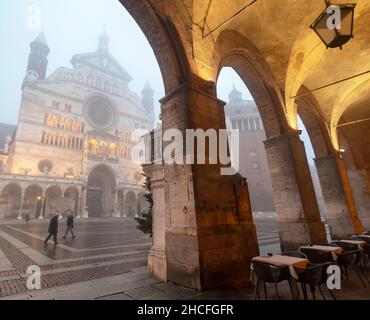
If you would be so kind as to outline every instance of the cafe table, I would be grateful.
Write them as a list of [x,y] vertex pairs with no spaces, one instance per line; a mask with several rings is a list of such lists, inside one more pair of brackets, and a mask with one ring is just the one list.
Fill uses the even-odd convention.
[[313,246],[301,246],[299,249],[300,252],[302,248],[303,249],[311,249],[323,252],[327,252],[331,254],[334,263],[338,258],[338,254],[340,254],[344,251],[343,248],[334,246],[315,245],[311,245]]
[[337,242],[344,243],[352,244],[358,246],[359,250],[364,251],[364,247],[366,246],[366,241],[360,240],[341,240]]
[[[289,271],[291,277],[292,291],[295,299],[299,299],[299,293],[297,284],[298,276],[296,268],[301,269],[306,268],[309,263],[308,259],[294,257],[278,255],[269,255],[267,256],[258,256],[253,258],[252,261],[267,263],[277,266],[282,268],[287,267]],[[255,275],[253,271],[253,262],[251,265],[251,281],[256,284],[256,279]]]
[[[252,261],[268,263],[282,268],[287,267],[289,270],[291,277],[296,280],[298,279],[298,275],[296,271],[296,268],[305,268],[308,264],[309,263],[308,259],[292,257],[279,255],[274,255],[270,256],[258,256],[253,258]],[[253,270],[253,265],[251,265],[251,270]]]

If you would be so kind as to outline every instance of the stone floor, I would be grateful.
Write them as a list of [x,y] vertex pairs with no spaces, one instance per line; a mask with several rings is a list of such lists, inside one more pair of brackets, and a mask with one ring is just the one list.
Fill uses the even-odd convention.
[[[145,299],[165,300],[180,299],[200,300],[215,299],[253,299],[254,287],[235,288],[203,292],[199,292],[167,283],[163,283],[150,277],[147,272],[147,254],[150,247],[150,239],[137,230],[135,221],[131,219],[91,219],[76,221],[76,238],[64,240],[60,238],[65,230],[65,220],[60,222],[59,244],[55,247],[51,240],[46,247],[43,243],[48,225],[48,221],[34,221],[28,225],[23,221],[0,221],[0,299],[35,299],[39,300],[58,299],[105,299],[112,300]],[[275,218],[255,217],[261,253],[279,253],[279,243]],[[370,283],[367,289],[358,281],[355,274],[351,274],[351,281],[343,281],[343,290],[337,291],[336,295],[338,299],[370,299]],[[42,272],[41,290],[27,291],[26,283],[27,275],[26,270],[29,265],[39,265]],[[288,283],[279,284],[280,299],[291,299]],[[274,298],[273,289],[268,287],[269,298]],[[325,295],[329,298],[327,291]]]

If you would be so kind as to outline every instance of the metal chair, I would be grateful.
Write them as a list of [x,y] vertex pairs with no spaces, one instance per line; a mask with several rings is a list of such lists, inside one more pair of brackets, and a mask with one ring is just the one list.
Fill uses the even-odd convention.
[[364,277],[368,283],[370,281],[369,280],[364,272],[360,266],[359,263],[360,249],[355,249],[357,250],[347,251],[342,252],[344,253],[338,254],[338,258],[337,262],[340,267],[342,271],[346,276],[347,280],[349,280],[349,276],[348,269],[351,268],[355,271],[358,277],[366,289],[367,287],[366,283],[363,278]]
[[330,262],[331,263],[334,261],[330,252],[325,252],[310,248],[301,248],[300,251],[306,255],[308,259],[311,263],[319,264],[328,263]]
[[279,283],[285,280],[289,281],[290,291],[294,300],[294,293],[293,293],[289,270],[288,267],[281,267],[271,264],[257,261],[253,261],[252,264],[254,272],[257,278],[257,281],[255,289],[255,294],[254,299],[260,299],[259,288],[259,282],[263,282],[264,289],[265,299],[267,299],[267,294],[266,283],[273,283],[275,287],[275,296],[278,300],[278,283]]
[[326,276],[324,276],[324,271],[325,273],[327,268],[324,268],[324,264],[320,264],[316,265],[313,264],[303,269],[297,269],[298,277],[298,282],[301,283],[302,290],[305,301],[308,299],[307,290],[307,284],[310,288],[313,300],[316,300],[316,296],[315,293],[317,287],[321,295],[324,300],[326,299],[320,286],[326,282]]

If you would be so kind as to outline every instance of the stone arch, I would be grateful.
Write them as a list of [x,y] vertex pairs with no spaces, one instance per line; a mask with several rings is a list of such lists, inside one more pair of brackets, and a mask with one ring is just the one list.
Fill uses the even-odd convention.
[[39,185],[35,184],[31,184],[26,187],[25,191],[23,209],[23,213],[27,214],[31,217],[38,218],[43,215],[44,209],[43,205],[44,203],[43,199],[44,195],[44,189]]
[[54,215],[57,211],[61,213],[62,213],[63,209],[60,201],[63,194],[62,190],[59,186],[55,185],[51,185],[53,186],[48,186],[45,192],[45,201],[44,218],[48,218]]
[[0,217],[5,218],[10,218],[12,219],[18,217],[21,202],[22,192],[22,188],[19,184],[15,183],[7,183],[0,194]]
[[303,123],[306,128],[311,141],[316,158],[332,155],[334,150],[331,141],[329,128],[320,112],[320,108],[317,101],[313,95],[303,86],[298,92],[298,96],[295,101],[297,110],[297,113],[300,117]]
[[[234,31],[226,30],[219,35],[215,48],[216,52],[214,58],[215,65],[218,69],[218,75],[224,66],[233,68],[243,81],[250,91],[255,101],[262,119],[266,134],[268,139],[279,136],[286,132],[289,126],[285,114],[285,110],[283,97],[268,64],[263,57],[250,41],[240,34]],[[238,43],[238,47],[234,46]]]
[[137,23],[148,40],[152,48],[158,62],[162,74],[166,95],[184,83],[190,83],[190,77],[188,61],[182,42],[176,29],[172,22],[158,14],[154,8],[149,2],[130,0],[119,0]]
[[130,217],[135,217],[137,213],[137,207],[136,196],[135,192],[131,191],[126,192],[125,203],[127,210],[127,216]]
[[103,164],[99,164],[93,168],[90,172],[88,179],[87,200],[87,204],[89,215],[89,217],[94,217],[109,216],[114,210],[115,196],[115,192],[117,184],[116,176],[112,168],[108,166]]

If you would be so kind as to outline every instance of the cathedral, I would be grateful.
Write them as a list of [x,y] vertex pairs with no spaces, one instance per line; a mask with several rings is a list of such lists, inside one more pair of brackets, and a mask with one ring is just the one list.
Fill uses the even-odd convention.
[[135,134],[136,129],[152,130],[154,123],[154,92],[148,82],[143,89],[141,97],[130,90],[129,83],[133,79],[109,52],[109,38],[104,31],[99,38],[98,47],[95,52],[74,55],[71,60],[72,68],[60,67],[47,77],[48,57],[50,50],[43,32],[31,43],[26,75],[23,82],[18,126],[0,125],[0,218],[23,218],[27,215],[38,219],[47,218],[57,211],[63,214],[71,209],[77,217],[127,217],[140,215],[146,205],[144,197],[142,170],[141,166],[132,160],[134,147],[139,138]]

